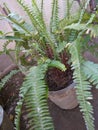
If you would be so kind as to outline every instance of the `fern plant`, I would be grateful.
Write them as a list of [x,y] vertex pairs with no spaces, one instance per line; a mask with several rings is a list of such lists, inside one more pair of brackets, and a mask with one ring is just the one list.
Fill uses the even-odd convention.
[[10,73],[3,78],[1,79],[0,84],[0,91],[8,81],[12,76],[19,72],[19,70],[12,70]]
[[[22,105],[25,101],[27,113],[28,112],[27,116],[29,120],[29,126],[30,130],[32,129],[37,130],[52,130],[54,129],[47,105],[47,101],[49,88],[49,83],[46,79],[47,75],[49,80],[53,77],[52,81],[55,87],[60,85],[65,87],[66,83],[65,79],[69,77],[65,77],[66,73],[72,72],[68,81],[73,80],[76,85],[76,91],[78,102],[79,102],[80,110],[83,114],[87,130],[94,130],[93,108],[89,101],[89,100],[93,98],[91,92],[90,93],[91,87],[91,83],[98,86],[98,72],[97,74],[98,68],[98,64],[93,63],[85,60],[82,54],[87,47],[88,41],[94,37],[98,36],[98,32],[96,28],[98,28],[98,10],[90,13],[86,10],[91,0],[84,1],[80,6],[78,13],[71,15],[71,10],[72,4],[67,0],[67,15],[61,20],[58,15],[59,13],[59,9],[58,0],[53,0],[52,7],[52,13],[49,27],[46,26],[44,19],[44,0],[41,1],[41,7],[38,6],[36,1],[32,0],[32,6],[28,5],[22,0],[16,0],[21,5],[28,15],[31,21],[31,24],[29,24],[25,21],[18,15],[11,13],[8,9],[8,15],[1,15],[1,18],[9,21],[9,22],[12,27],[15,36],[9,36],[1,31],[0,35],[1,35],[0,39],[6,39],[8,44],[5,43],[5,50],[7,50],[7,46],[10,42],[10,41],[14,40],[16,44],[15,49],[16,58],[16,62],[20,67],[23,66],[26,68],[30,68],[30,70],[27,69],[26,76],[25,80],[20,90],[20,96],[21,100],[17,104],[16,112],[15,127],[16,130],[19,130],[20,126],[19,125],[21,113]],[[32,65],[28,64],[25,64],[24,60],[29,54],[34,63]],[[22,51],[25,58],[21,60],[20,56],[19,56]],[[48,72],[52,71],[51,75],[54,74],[56,75],[49,77]],[[60,76],[59,73],[62,74],[64,81],[60,80]],[[59,82],[54,83],[56,78]],[[35,58],[35,63],[34,61]]]

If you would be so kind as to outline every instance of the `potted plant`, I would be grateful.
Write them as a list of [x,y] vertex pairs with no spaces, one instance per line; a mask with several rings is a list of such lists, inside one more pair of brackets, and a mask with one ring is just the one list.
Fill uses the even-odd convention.
[[[98,28],[98,11],[91,11],[91,13],[86,11],[87,7],[89,4],[90,0],[89,0],[79,5],[81,5],[77,14],[75,14],[72,16],[70,12],[72,4],[67,0],[67,13],[66,17],[60,20],[58,16],[58,0],[53,0],[52,9],[52,13],[51,18],[50,25],[51,26],[47,27],[44,21],[43,12],[43,0],[41,4],[41,9],[37,4],[35,0],[32,0],[32,7],[26,4],[21,0],[17,0],[18,2],[24,9],[27,13],[31,21],[31,25],[26,23],[21,17],[10,12],[7,7],[8,15],[2,15],[1,18],[7,19],[10,23],[14,31],[14,35],[10,35],[4,34],[2,30],[0,38],[8,40],[7,41],[4,47],[5,52],[6,52],[10,55],[9,50],[8,52],[7,46],[13,39],[16,43],[15,51],[17,64],[19,63],[19,67],[24,71],[26,67],[26,77],[20,90],[20,96],[21,100],[17,103],[15,125],[17,130],[19,127],[19,119],[21,114],[21,110],[23,102],[25,102],[26,108],[28,112],[28,117],[30,121],[30,129],[41,130],[54,130],[53,125],[49,113],[47,103],[48,94],[49,90],[56,90],[64,88],[69,88],[68,85],[75,83],[75,87],[74,96],[76,90],[77,99],[84,118],[87,130],[94,130],[94,121],[92,113],[93,113],[93,108],[89,101],[92,97],[91,91],[91,83],[97,86],[98,82],[98,65],[90,61],[86,61],[84,57],[83,58],[83,53],[89,45],[88,46],[88,41],[93,37],[98,36],[97,28]],[[22,51],[24,55],[20,56],[20,54]],[[91,48],[92,50],[92,45]]]

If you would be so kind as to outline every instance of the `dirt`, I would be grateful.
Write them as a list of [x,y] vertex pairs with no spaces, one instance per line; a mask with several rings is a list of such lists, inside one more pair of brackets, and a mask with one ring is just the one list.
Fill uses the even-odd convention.
[[60,90],[64,88],[69,87],[67,86],[71,84],[73,80],[72,79],[72,74],[73,74],[71,69],[67,69],[67,70],[63,72],[64,71],[59,70],[56,68],[51,68],[47,71],[46,75],[46,79],[49,89],[49,91],[55,91]]
[[[74,108],[76,109],[69,110],[65,110],[61,109],[58,107],[53,103],[49,100],[48,99],[49,108],[51,115],[53,119],[54,127],[55,125],[55,130],[86,130],[85,125],[83,120],[82,115],[79,110],[79,107]],[[8,115],[8,116],[12,122],[14,122],[15,110],[16,104],[19,99],[18,95],[20,86],[21,86],[24,78],[24,75],[20,72],[19,72],[10,79],[0,93],[0,98],[2,101],[2,105],[4,109]],[[94,100],[93,98],[92,103],[94,107],[95,126],[95,130],[98,130],[98,99],[98,89],[97,91],[94,87],[92,90],[92,92],[94,96]],[[20,130],[29,130],[27,126],[26,127],[27,123],[24,119],[23,114],[25,110],[24,108],[22,113],[20,125],[21,126]]]
[[9,80],[5,85],[4,87],[0,92],[0,98],[1,100],[0,105],[1,103],[3,107],[8,116],[11,120],[13,123],[14,121],[15,113],[15,109],[18,99],[19,101],[19,95],[18,97],[19,93],[19,90],[22,84],[24,77],[24,75],[20,72],[19,72],[10,79]]

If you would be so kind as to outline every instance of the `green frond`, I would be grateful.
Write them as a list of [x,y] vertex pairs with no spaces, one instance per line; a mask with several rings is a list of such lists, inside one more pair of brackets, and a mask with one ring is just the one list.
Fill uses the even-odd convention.
[[48,67],[54,67],[60,69],[61,71],[65,71],[66,70],[66,66],[59,61],[55,60],[53,60],[49,63]]
[[66,26],[71,25],[73,23],[77,23],[78,19],[79,19],[78,15],[73,15],[75,16],[71,16],[68,20],[67,18],[62,19],[59,23],[59,31],[62,32]]
[[32,0],[32,14],[36,20],[37,24],[38,22],[39,24],[41,27],[41,28],[46,30],[46,26],[44,20],[42,16],[42,14],[37,4],[36,5],[36,0]]
[[84,62],[83,66],[83,70],[85,74],[85,75],[89,80],[92,84],[96,85],[97,89],[98,87],[98,64],[96,64],[90,61],[85,61],[87,62]]
[[62,52],[65,48],[65,47],[67,44],[68,43],[64,41],[60,43],[59,44],[57,48],[57,52],[59,53]]
[[17,0],[20,5],[21,5],[28,15],[32,23],[33,26],[34,24],[34,26],[39,33],[40,33],[41,30],[41,32],[44,31],[45,33],[46,29],[45,24],[44,22],[40,11],[36,4],[37,3],[33,0],[32,1],[32,7],[28,6],[30,5],[25,4],[23,0]]
[[92,95],[90,91],[91,89],[91,87],[88,81],[87,82],[87,78],[83,72],[82,67],[83,62],[84,62],[81,56],[81,50],[80,52],[81,45],[79,41],[79,39],[73,42],[73,43],[69,45],[69,50],[71,55],[72,67],[73,71],[74,69],[73,77],[74,81],[76,84],[76,90],[77,98],[79,102],[80,110],[83,114],[83,115],[87,129],[88,130],[94,130],[94,119],[92,113],[93,113],[93,109],[91,104],[89,104],[91,103],[87,101],[90,99],[92,99]]
[[53,0],[52,7],[52,12],[50,24],[50,30],[51,32],[55,32],[57,30],[59,21],[58,12],[58,0]]
[[[7,21],[8,19],[8,21],[12,26],[12,27],[21,33],[27,34],[31,35],[32,30],[31,29],[32,29],[34,28],[30,26],[32,25],[27,24],[19,15],[13,13],[9,13],[11,14],[7,14],[9,15],[7,16],[2,17],[5,18]],[[27,26],[28,26],[28,27],[27,28]],[[30,29],[30,30],[29,30],[29,29]]]
[[[61,25],[59,26],[63,26],[63,30],[61,27],[59,34],[61,32],[65,32],[66,35],[64,36],[69,38],[66,40],[71,43],[72,42],[78,37],[76,36],[79,36],[83,34],[83,32],[90,30],[91,30],[90,27],[92,24],[91,24],[93,21],[95,17],[95,14],[91,14],[91,15],[87,21],[86,23],[79,23],[77,20],[79,19],[73,19],[73,20],[72,24],[68,24],[71,23],[69,22],[66,24],[64,24],[64,21],[65,21],[66,23],[66,18],[65,20],[61,22]],[[97,32],[94,33],[96,33],[95,36],[97,35]],[[70,21],[70,19],[68,20]]]
[[[31,34],[34,30],[34,26],[30,24],[28,24],[25,20],[24,21],[22,17],[17,14],[13,13],[10,13],[8,16],[9,20],[11,20],[13,22],[12,27],[21,33],[25,33],[25,31],[29,34],[31,31]],[[17,23],[20,25],[15,24],[14,20],[15,22],[16,20],[16,24]]]
[[43,18],[43,10],[44,0],[41,0],[41,12]]
[[[91,91],[91,83],[98,87],[98,65],[88,61],[84,61],[82,56],[82,52],[87,48],[87,44],[93,35],[93,37],[98,36],[98,28],[97,24],[96,24],[98,20],[97,13],[85,13],[90,0],[82,0],[84,6],[80,6],[84,8],[79,12],[72,16],[70,11],[74,0],[70,1],[68,0],[64,0],[67,5],[67,15],[63,20],[59,21],[58,12],[59,14],[58,4],[59,0],[53,0],[52,7],[52,12],[50,24],[50,30],[46,25],[43,16],[43,8],[44,0],[41,0],[41,6],[37,5],[36,0],[31,0],[32,5],[31,6],[25,3],[25,0],[16,0],[23,8],[26,12],[31,21],[31,24],[26,23],[21,17],[13,13],[8,10],[9,13],[8,16],[4,15],[0,15],[1,20],[3,18],[9,22],[13,29],[14,35],[5,34],[0,30],[0,39],[4,39],[7,41],[3,47],[5,53],[10,55],[10,49],[7,50],[7,46],[10,42],[10,41],[14,40],[16,44],[15,49],[16,58],[17,62],[21,60],[19,56],[21,51],[25,52],[24,57],[28,55],[33,56],[31,57],[36,59],[36,66],[31,67],[20,90],[19,96],[20,96],[16,109],[15,128],[16,130],[20,130],[20,121],[22,106],[25,105],[26,112],[26,116],[28,119],[29,129],[40,130],[54,130],[52,120],[50,116],[47,103],[48,93],[48,88],[45,80],[45,76],[47,71],[49,67],[55,67],[62,71],[66,71],[66,66],[59,61],[58,59],[63,61],[63,56],[61,56],[64,50],[68,53],[71,57],[67,63],[72,63],[73,75],[73,79],[76,85],[76,90],[77,98],[79,102],[80,109],[83,114],[87,130],[94,130],[93,108],[89,101],[93,98]],[[14,73],[1,80],[0,87],[0,91],[6,82]],[[48,57],[52,57],[52,60],[48,59]],[[21,66],[24,65],[21,61]]]
[[42,17],[42,15],[35,1],[36,0],[32,0],[32,5],[34,6],[30,7],[28,6],[30,5],[23,4],[25,3],[21,0],[17,0],[19,3],[21,5],[28,15],[32,23],[32,26],[33,24],[36,30],[37,32],[38,30],[39,36],[41,32],[41,37],[45,39],[44,42],[46,45],[47,43],[50,44],[51,47],[54,53],[55,56],[56,54],[55,49],[55,45],[53,41],[55,41],[53,39],[47,30],[44,20]]
[[24,41],[22,39],[14,36],[3,36],[1,37],[0,38],[0,39],[13,41]]
[[[20,122],[21,111],[23,102],[25,102],[26,107],[26,111],[30,111],[29,112],[27,115],[27,116],[29,120],[30,129],[39,130],[51,130],[55,129],[53,127],[52,120],[50,116],[47,103],[48,93],[48,88],[45,81],[45,75],[48,68],[49,67],[55,67],[63,71],[66,69],[64,65],[58,61],[48,59],[48,60],[45,61],[45,63],[37,66],[32,67],[29,71],[28,75],[26,77],[20,90],[20,99],[17,105],[16,110],[16,115],[15,122],[16,130],[19,130],[20,126],[19,124]],[[33,123],[30,123],[31,122]]]
[[90,32],[92,38],[93,37],[98,37],[98,25],[97,24],[93,25],[95,24],[90,24],[88,28],[88,32]]
[[[53,127],[52,120],[49,113],[47,102],[48,93],[47,86],[44,79],[45,78],[45,74],[48,66],[47,62],[46,64],[37,66],[31,68],[28,75],[27,75],[25,80],[22,86],[20,93],[20,97],[22,98],[21,101],[20,100],[16,109],[16,121],[15,119],[16,130],[19,130],[19,124],[20,110],[22,106],[22,102],[24,101],[25,102],[27,111],[29,111],[29,114],[26,116],[31,120],[28,122],[32,122],[32,123],[28,125],[30,125],[30,129],[39,130],[51,130],[55,129]],[[22,100],[23,99],[25,100]]]
[[20,89],[19,95],[20,99],[17,104],[16,108],[15,109],[15,113],[16,113],[14,122],[15,124],[15,130],[20,130],[20,120],[22,108],[22,106],[25,98],[26,92],[27,94],[30,88],[31,87],[26,85],[29,85],[25,83],[27,82],[23,82],[23,84],[21,88]]
[[72,23],[71,25],[65,26],[64,30],[65,29],[72,29],[80,31],[78,30],[84,30],[85,28],[85,30],[89,28],[88,24],[89,26],[90,22],[91,24],[95,16],[95,14],[91,14],[91,17],[88,19],[87,23]]
[[89,30],[89,24],[91,24],[95,16],[95,14],[92,14],[90,18],[88,19],[87,23],[83,24],[84,23],[79,24],[81,23],[74,23],[65,27],[64,29],[67,30],[65,29],[70,29],[71,31],[70,35],[69,36],[69,40],[68,40],[70,43],[74,41],[77,37],[77,32],[79,37],[81,34],[82,36],[83,32],[86,32],[84,31]]
[[21,51],[20,43],[22,42],[17,42],[15,46],[15,60],[18,65],[19,60],[20,56],[19,58],[19,54]]
[[11,72],[2,79],[1,78],[0,85],[0,91],[4,86],[9,80],[12,76],[19,72],[19,70],[12,70]]
[[68,38],[68,42],[71,43],[77,38],[77,31],[75,30],[71,30],[70,34]]
[[72,23],[71,25],[65,26],[64,30],[65,29],[73,29],[79,31],[86,29],[85,28],[85,24]]
[[85,3],[85,4],[81,12],[80,17],[78,23],[82,23],[81,22],[83,18],[83,14],[84,16],[85,10],[86,10],[88,5],[89,5],[90,0],[87,0]]
[[38,30],[39,34],[41,32],[43,32],[43,36],[45,34],[46,30],[45,24],[42,18],[41,12],[39,10],[36,4],[37,3],[33,1],[35,0],[32,0],[32,5],[34,6],[30,7],[29,5],[25,4],[23,0],[17,0],[17,2],[21,5],[28,15],[32,23],[32,26],[33,24],[37,32]]
[[73,3],[73,1],[71,1],[71,4],[69,0],[66,1],[67,7],[66,6],[67,10],[67,15],[66,16],[68,20],[70,17],[70,13],[71,7]]

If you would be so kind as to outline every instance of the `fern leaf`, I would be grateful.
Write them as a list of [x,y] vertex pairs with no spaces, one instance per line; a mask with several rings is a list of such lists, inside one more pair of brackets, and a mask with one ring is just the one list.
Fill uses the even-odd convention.
[[95,14],[92,14],[90,18],[87,22],[86,24],[82,23],[81,24],[79,23],[72,23],[71,25],[67,26],[65,26],[65,29],[71,29],[80,30],[84,30],[85,28],[88,29],[86,27],[91,23],[92,23],[93,20],[95,16]]
[[56,60],[52,60],[49,64],[48,67],[54,67],[60,69],[62,71],[66,71],[66,69],[65,65],[60,62],[61,61]]
[[69,50],[71,54],[72,66],[72,67],[74,70],[73,77],[74,81],[76,84],[76,88],[77,98],[79,102],[80,110],[82,111],[86,126],[88,130],[94,130],[94,120],[92,115],[93,111],[92,104],[91,106],[90,102],[87,101],[90,99],[92,99],[92,95],[90,91],[88,90],[91,90],[91,86],[90,86],[89,82],[88,82],[86,77],[82,70],[81,64],[83,63],[83,60],[80,54],[82,53],[80,51],[81,49],[80,50],[81,46],[79,40],[78,42],[79,38],[78,40],[71,44],[70,43]]
[[[11,26],[17,29],[17,30],[23,33],[27,33],[27,34],[31,35],[30,31],[32,30],[28,30],[27,25],[26,27],[26,23],[27,22],[23,21],[23,19],[16,14],[12,13],[10,13],[7,18],[6,16],[6,19],[13,25]],[[24,25],[25,25],[25,26],[24,27]],[[29,26],[29,25],[28,24],[28,26]]]
[[87,75],[87,77],[91,83],[94,83],[92,84],[96,85],[97,89],[98,87],[98,64],[96,64],[90,61],[85,61],[87,62],[84,62],[83,66],[83,70],[85,74],[86,77]]
[[43,18],[43,10],[44,0],[41,0],[41,12]]
[[32,6],[33,4],[32,8],[25,4],[24,3],[22,0],[17,0],[17,2],[21,5],[28,15],[32,23],[32,26],[33,24],[36,30],[37,30],[40,35],[41,32],[41,36],[46,39],[44,40],[48,42],[45,43],[51,44],[50,45],[53,50],[54,54],[56,54],[55,49],[55,45],[53,41],[54,40],[51,36],[47,30],[46,26],[42,17],[42,15],[37,5],[35,0],[32,0]]
[[[29,5],[23,3],[25,2],[22,0],[17,0],[17,2],[21,5],[28,15],[32,23],[33,26],[34,24],[34,26],[39,33],[40,31],[42,28],[41,29],[42,26],[39,22],[38,18],[37,20],[38,15],[39,14],[35,15],[35,11],[33,14],[33,8],[29,7]],[[36,23],[38,24],[35,24]],[[41,26],[40,27],[40,25],[41,25]]]
[[38,8],[36,3],[35,0],[32,0],[32,7],[31,7],[23,2],[22,0],[17,0],[19,3],[21,5],[28,15],[32,23],[39,33],[41,32],[39,31],[44,32],[45,35],[46,31],[46,27],[44,22],[40,11],[39,8]]
[[67,43],[67,42],[64,41],[60,43],[59,44],[57,48],[57,52],[59,53],[63,51],[64,50]]
[[68,38],[68,42],[71,43],[77,38],[77,31],[75,30],[71,30],[70,34]]
[[63,31],[65,27],[72,24],[73,23],[77,23],[77,22],[79,18],[79,14],[74,14],[74,15],[69,18],[70,19],[65,18],[60,21],[59,24],[59,28],[61,29],[61,33]]
[[22,107],[25,97],[26,93],[28,93],[29,89],[29,85],[28,88],[26,82],[23,82],[23,84],[21,88],[20,89],[20,94],[19,92],[20,99],[17,104],[16,108],[15,109],[15,113],[16,113],[14,122],[15,124],[15,130],[20,130],[20,120]]
[[22,39],[14,36],[3,36],[1,37],[0,38],[1,39],[5,40],[9,40],[12,41],[10,40],[14,41],[12,40],[17,41],[24,41]]
[[52,7],[52,14],[50,24],[50,30],[51,32],[55,32],[57,30],[58,26],[59,19],[58,18],[58,0],[53,0]]
[[88,3],[89,5],[90,0],[87,0],[85,3],[85,4],[81,12],[80,17],[78,23],[81,23],[82,19],[86,9],[87,9]]
[[64,29],[74,29],[78,31],[86,29],[85,28],[85,24],[82,24],[74,23],[72,24],[67,26],[66,25]]
[[[40,25],[41,23],[44,28],[46,28],[46,26],[44,20],[42,16],[42,13],[37,5],[36,1],[34,0],[32,0],[32,1],[33,15],[35,12],[35,16],[37,16],[36,20],[37,19],[39,19],[40,23]],[[42,2],[42,6],[43,6],[43,0]],[[42,8],[42,9],[43,9],[44,8]]]
[[12,70],[9,74],[2,79],[1,78],[0,85],[0,90],[1,90],[10,78],[14,75],[20,71],[18,70]]
[[[70,8],[71,10],[70,6],[70,2],[71,1],[67,0],[67,17],[69,20],[70,14]],[[73,1],[72,2],[73,4]]]
[[[30,127],[30,129],[39,130],[52,130],[54,129],[53,126],[51,118],[49,112],[47,103],[47,99],[46,101],[48,95],[47,86],[44,80],[45,76],[45,73],[47,69],[48,65],[47,64],[45,65],[40,65],[36,67],[32,67],[30,70],[28,75],[27,76],[21,89],[20,97],[23,98],[24,98],[24,103],[25,101],[27,111],[29,111],[29,114],[27,115],[29,119]],[[23,101],[22,99],[18,106],[16,110],[18,115],[15,117],[17,117],[15,123],[18,130],[19,127],[19,120],[20,114],[19,114],[20,112],[19,107],[21,110],[21,105]],[[31,122],[33,123],[30,123]]]

